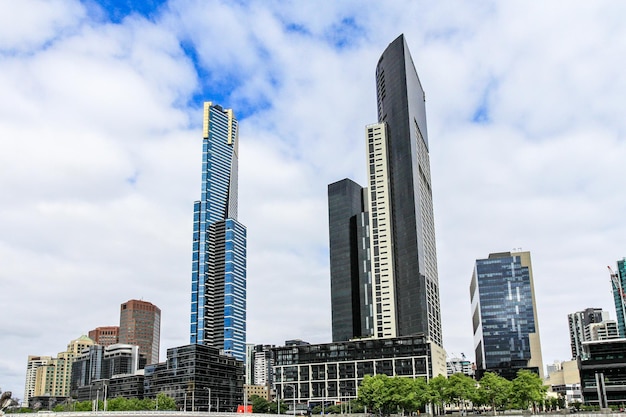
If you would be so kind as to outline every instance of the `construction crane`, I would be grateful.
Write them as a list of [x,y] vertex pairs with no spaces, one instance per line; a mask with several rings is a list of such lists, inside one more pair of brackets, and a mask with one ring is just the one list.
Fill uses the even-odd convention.
[[[626,295],[624,292],[619,275],[612,270],[610,266],[608,266],[612,283],[617,293],[621,299],[621,310],[622,322],[626,321]],[[618,307],[616,304],[616,310]],[[623,335],[620,337],[624,337]],[[622,331],[624,330],[619,330]]]
[[622,299],[623,302],[626,302],[626,294],[624,293],[618,273],[614,272],[610,266],[607,266],[608,270],[609,270],[612,283],[618,293]]
[[463,366],[462,362],[466,359],[465,355],[461,352],[461,357],[454,353],[450,353],[452,354],[447,354],[448,360],[449,364],[450,362],[451,369],[453,373],[463,373]]

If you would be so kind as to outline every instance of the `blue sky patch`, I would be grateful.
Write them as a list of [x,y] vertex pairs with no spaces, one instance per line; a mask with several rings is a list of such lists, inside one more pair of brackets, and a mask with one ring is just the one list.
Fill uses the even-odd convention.
[[200,86],[189,99],[188,104],[194,108],[201,108],[204,101],[211,101],[224,106],[229,107],[226,103],[229,95],[224,93],[224,91],[231,91],[221,84],[214,81],[210,71],[200,64],[198,54],[194,44],[190,41],[181,41],[180,45],[186,55],[191,61],[199,80]]
[[327,38],[336,49],[340,50],[349,47],[355,43],[355,41],[364,37],[366,32],[362,26],[357,23],[354,17],[344,17],[339,23],[335,24],[331,27]]
[[154,16],[159,9],[167,0],[142,0],[138,1],[128,0],[103,0],[87,1],[83,0],[84,3],[89,4],[97,4],[106,14],[107,19],[114,23],[121,23],[125,17],[133,13],[139,14],[149,19]]
[[472,122],[479,124],[485,124],[491,122],[490,107],[490,102],[492,98],[493,93],[497,87],[497,81],[492,78],[487,84],[483,91],[483,93],[477,106],[472,116]]

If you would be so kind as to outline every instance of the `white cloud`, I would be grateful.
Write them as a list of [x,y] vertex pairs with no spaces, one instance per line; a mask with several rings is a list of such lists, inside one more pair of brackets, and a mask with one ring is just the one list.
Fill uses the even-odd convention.
[[0,16],[0,49],[14,53],[27,53],[42,47],[47,43],[72,31],[85,15],[80,3],[75,1],[53,0],[48,1],[38,0],[27,0],[16,2],[9,0],[0,0],[0,8],[3,12]]

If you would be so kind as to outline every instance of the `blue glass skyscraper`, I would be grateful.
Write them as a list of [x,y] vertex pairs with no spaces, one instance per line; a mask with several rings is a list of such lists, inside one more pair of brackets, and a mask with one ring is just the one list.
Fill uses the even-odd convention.
[[226,354],[245,361],[246,323],[246,227],[237,221],[238,151],[238,124],[231,110],[205,101],[203,117],[202,180],[201,199],[194,204],[191,310],[190,343],[206,345],[221,349]]

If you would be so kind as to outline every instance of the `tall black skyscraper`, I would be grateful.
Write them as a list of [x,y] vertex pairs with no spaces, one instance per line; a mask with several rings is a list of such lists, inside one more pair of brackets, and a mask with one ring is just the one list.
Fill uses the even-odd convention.
[[[329,211],[333,324],[333,340],[338,341],[353,337],[395,337],[423,333],[431,341],[441,346],[442,341],[431,182],[424,93],[403,35],[399,35],[385,50],[379,60],[376,71],[378,111],[378,123],[366,127],[366,139],[368,163],[368,188],[361,188],[346,179],[329,186]],[[345,200],[341,198],[342,187],[346,187]],[[360,203],[363,209],[360,213],[354,210]]]
[[369,242],[365,235],[368,222],[368,214],[364,211],[363,198],[363,188],[352,180],[344,179],[328,186],[329,211],[329,221],[330,259],[332,275],[331,286],[332,321],[332,335],[333,341],[346,341],[352,338],[370,335],[371,321],[370,314],[371,284],[368,280],[369,265],[367,261]]

